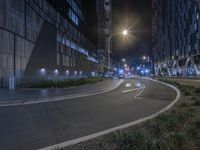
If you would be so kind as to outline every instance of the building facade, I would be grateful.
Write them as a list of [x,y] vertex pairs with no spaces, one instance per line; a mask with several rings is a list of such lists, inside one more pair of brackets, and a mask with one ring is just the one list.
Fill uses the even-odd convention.
[[112,66],[111,56],[112,42],[112,0],[97,0],[97,4],[98,22],[98,40],[99,58],[99,62],[101,66],[101,69],[104,73],[106,70],[110,70]]
[[152,12],[153,10],[152,19],[152,24],[153,46],[153,51],[155,71],[155,75],[176,76],[193,76],[200,75],[200,0],[152,0]]
[[0,75],[0,88],[14,88],[19,85],[24,85],[46,79],[60,79],[74,77],[79,77],[95,75],[98,67],[98,52],[97,48],[87,37],[82,31],[87,17],[84,12],[85,12],[83,5],[80,0],[0,0]]

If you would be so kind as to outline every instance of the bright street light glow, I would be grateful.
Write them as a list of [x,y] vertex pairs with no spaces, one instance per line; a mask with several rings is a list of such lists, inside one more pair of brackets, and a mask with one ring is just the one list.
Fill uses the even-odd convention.
[[54,72],[56,74],[58,74],[58,69],[55,69]]
[[122,60],[124,63],[126,61],[124,57]]
[[118,72],[121,74],[124,72],[122,69]]
[[144,61],[146,58],[146,56],[143,56]]
[[149,69],[146,69],[145,72],[148,73],[149,73]]
[[128,31],[127,30],[123,30],[123,34],[124,36],[128,34]]
[[46,72],[45,68],[41,68],[40,71],[40,72],[43,76]]

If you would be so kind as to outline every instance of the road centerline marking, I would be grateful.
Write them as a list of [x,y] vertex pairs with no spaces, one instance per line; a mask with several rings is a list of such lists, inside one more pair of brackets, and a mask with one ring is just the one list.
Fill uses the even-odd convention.
[[141,88],[137,88],[126,90],[122,91],[122,93],[125,93],[134,91],[142,89],[144,87],[139,87]]
[[131,83],[127,83],[126,82],[125,87],[131,87]]

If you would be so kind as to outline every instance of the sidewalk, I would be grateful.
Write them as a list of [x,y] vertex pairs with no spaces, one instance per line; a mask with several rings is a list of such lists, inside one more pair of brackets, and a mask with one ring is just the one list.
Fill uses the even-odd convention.
[[123,81],[124,80],[116,79],[109,79],[107,80],[93,84],[89,84],[75,87],[56,89],[28,89],[8,90],[0,90],[0,106],[8,106],[25,104],[29,104],[45,102],[55,101],[79,97],[86,96],[94,94],[103,93],[114,89],[118,87]]

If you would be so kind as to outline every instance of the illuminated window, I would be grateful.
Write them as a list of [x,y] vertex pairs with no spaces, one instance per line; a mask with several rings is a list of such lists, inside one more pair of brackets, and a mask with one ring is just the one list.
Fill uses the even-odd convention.
[[74,22],[72,23],[75,23],[78,27],[78,18],[76,14],[70,9],[69,11],[69,15],[68,13],[70,19]]

